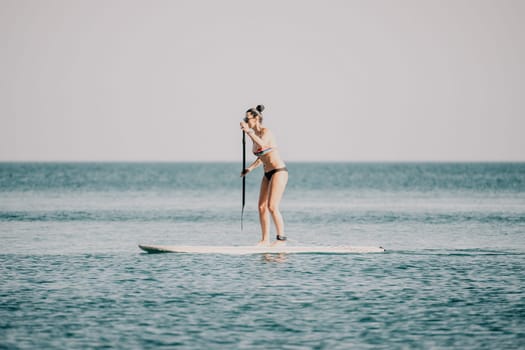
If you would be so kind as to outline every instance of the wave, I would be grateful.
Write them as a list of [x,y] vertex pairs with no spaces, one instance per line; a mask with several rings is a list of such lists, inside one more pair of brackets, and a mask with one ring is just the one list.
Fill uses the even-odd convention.
[[447,256],[477,256],[481,255],[486,256],[499,256],[501,255],[508,256],[512,255],[521,256],[525,255],[525,251],[518,249],[519,248],[513,249],[504,248],[506,249],[482,248],[475,248],[453,249],[428,249],[412,250],[390,250],[386,251],[390,254],[415,255]]
[[0,221],[14,221],[33,222],[37,221],[50,222],[68,222],[72,221],[101,222],[125,222],[129,221],[140,222],[204,222],[208,221],[217,222],[229,221],[234,219],[238,221],[239,215],[233,216],[223,212],[211,211],[179,211],[175,212],[163,211],[117,211],[113,210],[81,211],[67,211],[59,210],[57,211],[6,211],[0,212]]
[[336,211],[334,212],[295,212],[288,213],[288,217],[294,219],[312,223],[352,223],[361,224],[410,223],[439,224],[462,223],[478,223],[487,224],[496,223],[516,224],[525,223],[525,213],[521,212],[517,213],[512,213],[502,212],[498,213],[474,212],[457,212],[439,213],[425,212],[421,213],[417,212],[396,212],[380,211],[352,212]]
[[[400,223],[446,224],[461,223],[496,224],[525,224],[525,213],[491,213],[473,212],[434,213],[386,212],[379,211],[369,212],[338,212],[322,213],[310,211],[286,211],[285,215],[288,222],[294,222],[322,224],[377,224]],[[187,210],[94,210],[90,211],[78,210],[52,210],[30,211],[0,211],[0,221],[115,221],[125,221],[156,222],[160,221],[177,222],[227,222],[240,220],[238,211],[219,209],[193,210]],[[245,215],[256,215],[251,212]]]

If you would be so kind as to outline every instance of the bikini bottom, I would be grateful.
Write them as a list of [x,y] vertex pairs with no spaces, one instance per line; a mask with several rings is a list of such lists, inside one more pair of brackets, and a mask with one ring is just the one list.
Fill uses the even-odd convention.
[[265,173],[264,174],[265,177],[270,181],[274,174],[281,171],[285,171],[288,172],[288,169],[285,167],[281,168],[277,168],[269,171]]

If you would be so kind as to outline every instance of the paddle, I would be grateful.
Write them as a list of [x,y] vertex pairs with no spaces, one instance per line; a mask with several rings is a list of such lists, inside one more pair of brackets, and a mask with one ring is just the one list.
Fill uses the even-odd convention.
[[[242,178],[242,201],[241,222],[241,232],[243,229],[243,216],[245,205],[245,186],[246,178],[244,175]],[[246,138],[244,130],[242,132],[243,136],[242,140],[243,148],[243,160],[242,169],[243,173],[246,168]]]

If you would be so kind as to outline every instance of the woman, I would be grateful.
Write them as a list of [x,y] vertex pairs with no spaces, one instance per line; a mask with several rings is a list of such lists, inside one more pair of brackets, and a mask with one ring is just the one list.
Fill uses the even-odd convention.
[[277,230],[276,242],[273,245],[285,244],[286,238],[284,231],[284,224],[282,216],[279,210],[279,205],[283,195],[288,179],[288,171],[284,163],[279,154],[274,137],[270,130],[262,125],[263,117],[262,113],[264,109],[264,105],[259,105],[255,108],[252,108],[247,111],[244,120],[240,124],[241,128],[251,139],[253,143],[253,153],[257,158],[252,164],[242,171],[241,177],[246,175],[254,169],[262,164],[264,168],[264,175],[262,179],[258,204],[260,221],[262,233],[262,238],[258,245],[266,245],[270,244],[270,214]]

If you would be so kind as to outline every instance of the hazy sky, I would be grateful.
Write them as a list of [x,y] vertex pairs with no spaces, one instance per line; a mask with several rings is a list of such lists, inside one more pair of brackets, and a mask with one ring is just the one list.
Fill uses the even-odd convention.
[[0,160],[70,160],[233,161],[241,159],[241,136],[238,124],[247,109],[261,103],[265,105],[265,124],[273,130],[285,160],[396,161],[434,161],[525,160],[525,0],[346,0],[338,1],[238,0],[204,1],[0,0]]

